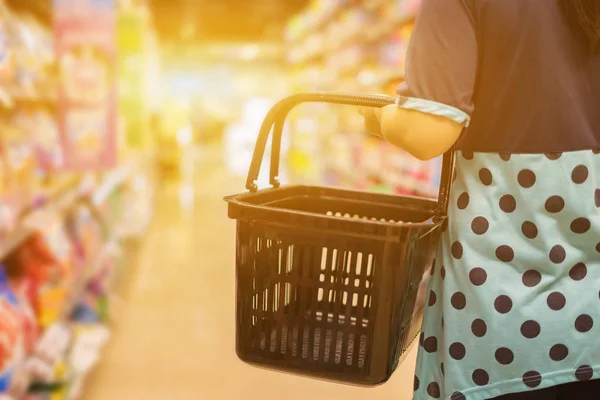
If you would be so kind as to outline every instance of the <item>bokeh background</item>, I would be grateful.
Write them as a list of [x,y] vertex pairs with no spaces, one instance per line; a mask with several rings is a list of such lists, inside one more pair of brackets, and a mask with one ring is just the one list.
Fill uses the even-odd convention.
[[[235,355],[235,222],[228,219],[223,196],[245,191],[244,184],[260,123],[274,102],[290,94],[309,91],[338,91],[393,94],[403,80],[405,55],[420,0],[0,0],[0,399],[62,400],[241,399],[409,399],[412,393],[415,352],[411,350],[389,383],[373,389],[359,388],[264,370],[241,363]],[[388,193],[436,197],[441,161],[421,162],[365,133],[362,118],[354,108],[310,104],[296,108],[285,127],[280,178],[285,183],[306,183]],[[268,168],[263,168],[258,185],[268,186]]]

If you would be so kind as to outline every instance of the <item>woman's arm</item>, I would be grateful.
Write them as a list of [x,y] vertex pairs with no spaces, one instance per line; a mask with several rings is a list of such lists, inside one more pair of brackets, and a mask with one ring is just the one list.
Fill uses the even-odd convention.
[[381,127],[381,136],[391,144],[406,151],[418,159],[426,161],[439,156],[444,153],[454,145],[460,136],[464,126],[456,121],[445,117],[408,109],[400,108],[394,104],[378,110]]
[[[423,0],[408,49],[406,64],[406,81],[396,90],[403,100],[401,104],[370,110],[371,126],[376,125],[381,128],[378,132],[372,132],[380,135],[387,141],[420,159],[427,160],[441,155],[455,144],[466,126],[474,109],[473,94],[476,80],[478,60],[478,51],[473,2],[469,0]],[[369,120],[369,113],[363,112],[364,116]],[[372,124],[375,119],[379,124]]]

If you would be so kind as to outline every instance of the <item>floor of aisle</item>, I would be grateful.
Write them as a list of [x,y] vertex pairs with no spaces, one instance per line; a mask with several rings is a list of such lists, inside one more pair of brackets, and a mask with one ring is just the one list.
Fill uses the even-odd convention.
[[414,348],[389,382],[376,388],[360,388],[335,384],[268,371],[246,365],[237,359],[234,349],[234,285],[235,224],[226,218],[226,205],[222,200],[222,196],[243,190],[243,180],[228,176],[221,164],[218,151],[205,151],[200,154],[181,182],[163,182],[157,193],[156,214],[147,236],[141,244],[134,273],[129,278],[128,289],[122,297],[111,343],[104,353],[102,361],[87,384],[85,400],[172,400],[221,399],[352,400],[357,399],[406,400],[411,399],[415,353]]

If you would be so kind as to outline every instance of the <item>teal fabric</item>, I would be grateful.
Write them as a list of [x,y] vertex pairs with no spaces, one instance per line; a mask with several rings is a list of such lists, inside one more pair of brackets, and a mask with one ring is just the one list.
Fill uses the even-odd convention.
[[451,192],[448,226],[443,234],[432,274],[416,369],[414,400],[444,399],[449,400],[482,400],[512,393],[534,390],[571,382],[600,378],[600,292],[600,156],[591,150],[559,154],[530,154],[458,153],[455,179]]

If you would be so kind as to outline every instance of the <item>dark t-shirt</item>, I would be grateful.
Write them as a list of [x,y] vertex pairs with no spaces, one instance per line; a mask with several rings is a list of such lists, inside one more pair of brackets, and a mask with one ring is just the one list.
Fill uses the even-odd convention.
[[443,103],[459,108],[472,116],[471,124],[457,144],[458,149],[479,152],[542,153],[594,149],[600,149],[600,55],[590,55],[584,41],[574,34],[562,13],[558,0],[423,0],[409,48],[406,71],[406,82],[398,88],[398,93]]

